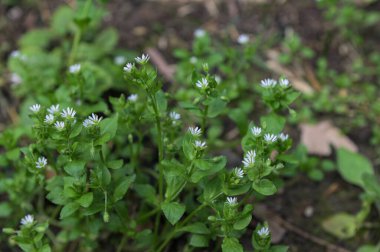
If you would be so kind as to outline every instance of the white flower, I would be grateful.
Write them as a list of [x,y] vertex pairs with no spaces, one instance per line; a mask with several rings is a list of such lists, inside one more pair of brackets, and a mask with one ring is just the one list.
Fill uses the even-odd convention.
[[65,123],[61,121],[56,121],[58,122],[55,122],[54,126],[57,128],[55,129],[62,130],[65,128]]
[[128,97],[128,101],[135,102],[137,101],[138,97],[138,95],[136,94],[132,94]]
[[257,231],[258,235],[263,238],[268,236],[270,233],[269,228],[267,227],[262,227],[261,229]]
[[285,88],[289,86],[290,84],[289,80],[284,78],[282,78],[279,80],[279,84],[280,86]]
[[189,127],[188,130],[192,135],[197,137],[201,135],[202,131],[199,127]]
[[243,178],[244,174],[244,171],[240,168],[235,168],[234,171],[233,170],[235,176],[239,178]]
[[179,120],[181,119],[181,115],[180,114],[173,111],[169,113],[169,116],[170,118],[173,122],[174,124],[174,122]]
[[206,142],[202,141],[196,140],[194,144],[196,148],[201,149],[203,149],[207,147]]
[[126,59],[126,57],[122,56],[116,56],[114,59],[114,63],[117,65],[121,65],[125,63]]
[[215,75],[215,80],[217,84],[220,84],[222,80],[222,79],[219,75]]
[[75,65],[71,65],[69,68],[69,72],[73,74],[75,74],[79,72],[81,68],[81,64],[73,64]]
[[32,112],[37,113],[40,111],[41,105],[39,104],[35,104],[29,107]]
[[21,56],[21,55],[20,51],[16,50],[15,50],[11,52],[10,57],[16,58]]
[[238,43],[241,44],[245,44],[249,42],[249,36],[246,34],[240,34],[237,40]]
[[36,168],[39,168],[40,169],[46,166],[47,164],[47,159],[44,157],[39,157],[37,161],[36,162]]
[[34,222],[34,218],[33,215],[26,215],[26,216],[22,218],[20,222],[22,224],[20,225],[25,225],[32,224]]
[[275,134],[270,134],[268,133],[264,135],[264,140],[269,143],[274,142],[277,140],[277,136],[273,135]]
[[73,118],[75,117],[76,111],[72,108],[69,107],[65,109],[61,112],[61,116],[68,119]]
[[130,73],[132,70],[134,66],[134,64],[132,63],[127,63],[123,68],[124,71]]
[[92,121],[88,119],[85,119],[83,122],[83,126],[87,128],[88,127],[92,125],[93,125]]
[[275,80],[271,79],[265,79],[261,81],[261,86],[265,88],[268,88],[276,86],[277,82]]
[[202,37],[206,35],[206,31],[203,29],[199,28],[194,31],[194,35],[197,39],[198,38]]
[[198,60],[197,57],[193,56],[190,58],[190,63],[194,64],[197,63]]
[[102,117],[100,117],[97,115],[93,113],[92,113],[91,117],[90,115],[88,119],[94,123],[92,124],[96,124],[100,123],[101,119],[102,121]]
[[255,136],[259,136],[261,134],[262,130],[260,127],[252,127],[251,129],[251,133]]
[[59,106],[61,105],[57,104],[56,105],[52,105],[48,108],[48,112],[51,114],[54,114],[59,112]]
[[289,137],[288,134],[281,133],[278,135],[278,139],[279,137],[282,141],[286,141],[288,138]]
[[135,59],[137,63],[141,64],[145,64],[149,61],[150,57],[148,55],[144,54],[143,53],[141,57],[136,57]]
[[44,122],[50,124],[54,121],[54,116],[51,114],[47,114],[45,117]]
[[255,162],[256,152],[251,150],[249,151],[248,151],[243,160],[244,167],[248,167],[252,166]]
[[22,82],[22,78],[17,74],[15,73],[11,73],[10,80],[14,86],[15,86],[21,83]]
[[237,203],[237,197],[227,197],[227,199],[226,203],[232,206],[232,205],[236,205]]
[[196,84],[197,87],[201,89],[204,89],[208,87],[208,83],[209,84],[207,79],[206,78],[202,78],[202,79],[197,81]]

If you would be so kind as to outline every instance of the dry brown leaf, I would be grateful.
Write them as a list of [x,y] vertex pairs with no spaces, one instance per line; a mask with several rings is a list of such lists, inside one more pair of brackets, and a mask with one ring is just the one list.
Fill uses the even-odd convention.
[[330,121],[323,121],[315,125],[307,124],[300,124],[301,132],[301,143],[307,147],[309,153],[323,156],[327,156],[331,154],[331,149],[330,145],[336,148],[344,148],[354,152],[358,152],[358,147],[346,136],[341,133],[339,129],[334,126]]
[[279,52],[278,52],[274,50],[268,50],[267,55],[268,59],[266,63],[269,69],[270,69],[277,74],[286,76],[290,81],[293,87],[297,90],[301,92],[306,94],[310,94],[314,92],[313,88],[305,81],[299,77],[292,71],[290,69],[286,68],[279,63]]

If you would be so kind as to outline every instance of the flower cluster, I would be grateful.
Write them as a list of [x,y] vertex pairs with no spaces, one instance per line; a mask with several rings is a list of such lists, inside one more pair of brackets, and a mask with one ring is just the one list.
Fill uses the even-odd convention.
[[283,88],[286,88],[290,86],[290,84],[289,80],[284,78],[280,78],[278,82],[276,80],[272,79],[265,79],[261,81],[260,85],[264,88],[272,88],[278,85]]
[[243,163],[244,167],[252,167],[254,165],[256,156],[256,152],[252,150],[248,151],[243,160]]

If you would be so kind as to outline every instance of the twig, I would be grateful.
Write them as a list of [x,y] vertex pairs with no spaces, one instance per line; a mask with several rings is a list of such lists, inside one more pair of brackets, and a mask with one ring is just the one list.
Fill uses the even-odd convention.
[[155,48],[148,48],[147,50],[146,48],[146,53],[150,56],[151,60],[158,70],[163,76],[167,81],[171,82],[175,81],[174,80],[175,67],[168,64],[167,62],[160,52]]
[[328,249],[328,251],[345,252],[350,252],[350,251],[344,248],[331,243],[325,240],[307,232],[285,220],[274,212],[268,209],[265,205],[260,204],[256,206],[256,211],[255,209],[254,214],[257,218],[262,219],[266,219],[270,220],[275,223],[280,225],[286,229],[312,242]]

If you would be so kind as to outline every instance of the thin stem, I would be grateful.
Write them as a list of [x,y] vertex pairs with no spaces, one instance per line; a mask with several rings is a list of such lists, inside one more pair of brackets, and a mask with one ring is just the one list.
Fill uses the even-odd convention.
[[202,133],[205,134],[206,130],[207,115],[208,113],[208,105],[205,105],[204,111],[202,119],[201,130],[202,128]]
[[188,223],[193,217],[196,214],[205,207],[208,205],[204,203],[203,204],[199,206],[191,213],[180,223],[174,228],[174,229],[167,237],[161,245],[157,250],[157,252],[161,252],[172,239],[175,235],[178,229],[182,227]]
[[[163,200],[163,169],[161,165],[161,162],[164,158],[163,142],[162,135],[161,119],[160,116],[158,109],[157,102],[154,95],[149,95],[150,99],[151,99],[152,105],[155,115],[157,131],[158,141],[159,161],[158,166],[159,164],[159,182],[158,180],[159,188],[159,201],[162,202]],[[156,241],[158,239],[157,238],[160,222],[161,215],[161,211],[160,210],[156,216],[155,223],[155,230],[154,235]]]
[[74,65],[73,64],[76,57],[77,52],[79,45],[80,39],[81,41],[82,32],[80,27],[78,27],[75,33],[72,45],[72,48],[69,57],[68,62],[68,66]]
[[122,239],[117,249],[117,252],[121,252],[122,251],[126,241],[127,241],[128,236],[126,235],[128,234],[124,234]]

